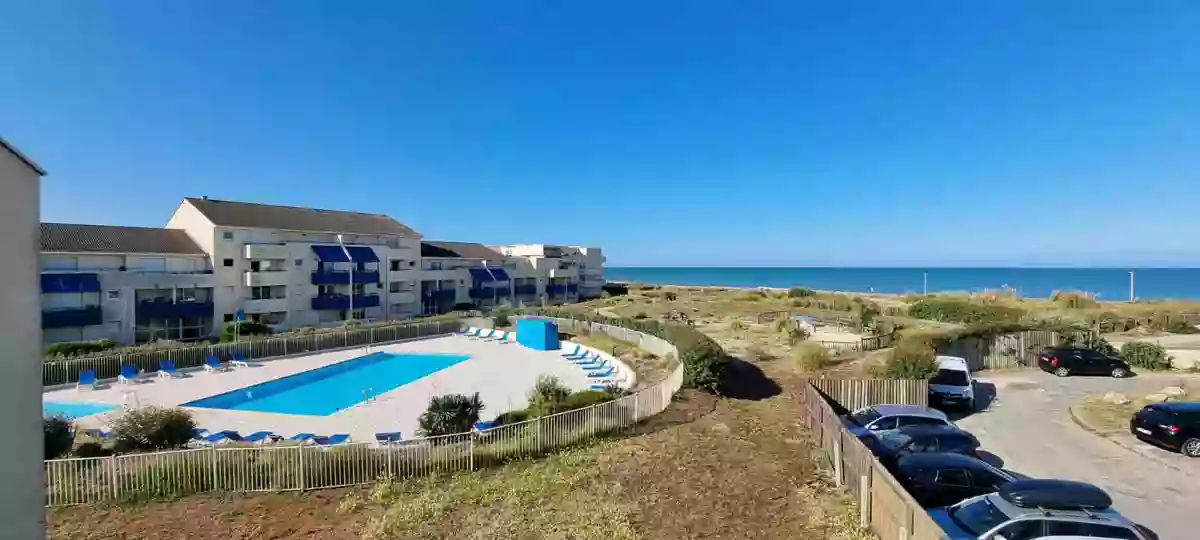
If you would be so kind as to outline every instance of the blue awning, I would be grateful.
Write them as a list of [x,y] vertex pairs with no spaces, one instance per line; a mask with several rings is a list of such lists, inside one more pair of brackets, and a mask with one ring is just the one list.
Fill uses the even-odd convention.
[[339,246],[312,245],[311,248],[321,262],[329,263],[338,262],[350,262],[350,260],[346,255],[345,251]]
[[468,270],[473,281],[477,283],[489,283],[495,281],[495,278],[491,275],[487,269],[479,268],[473,268]]
[[371,262],[379,262],[380,260],[377,256],[372,248],[365,246],[347,246],[346,249],[349,253],[351,258],[354,262],[366,263]]

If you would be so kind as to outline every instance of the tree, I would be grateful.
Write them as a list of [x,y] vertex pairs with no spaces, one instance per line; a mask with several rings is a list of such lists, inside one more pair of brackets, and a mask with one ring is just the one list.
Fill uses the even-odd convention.
[[74,441],[74,435],[72,431],[70,420],[60,417],[53,417],[44,419],[44,459],[55,459],[68,453],[72,448]]
[[261,323],[250,321],[244,321],[240,323],[231,323],[226,325],[222,330],[220,337],[220,342],[234,342],[235,336],[239,339],[243,339],[250,336],[256,336],[271,335],[273,332],[269,326]]
[[426,410],[418,419],[420,433],[424,436],[437,436],[468,432],[472,429],[485,407],[478,392],[469,396],[461,394],[451,394],[432,397]]

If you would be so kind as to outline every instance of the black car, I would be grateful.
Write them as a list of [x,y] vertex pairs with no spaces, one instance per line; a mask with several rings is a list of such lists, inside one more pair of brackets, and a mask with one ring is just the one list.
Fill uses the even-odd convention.
[[1072,375],[1103,375],[1118,378],[1126,377],[1132,374],[1130,367],[1127,363],[1120,359],[1105,355],[1093,349],[1077,347],[1049,347],[1042,350],[1038,362],[1039,367],[1043,370],[1061,377]]
[[893,470],[898,481],[925,508],[949,506],[969,498],[998,491],[1002,486],[1016,480],[1014,476],[974,457],[951,453],[917,453],[902,456],[897,460]]
[[863,442],[882,463],[891,470],[898,459],[906,455],[920,453],[951,453],[977,457],[980,443],[974,436],[967,432],[951,426],[939,426],[937,427],[919,427],[901,428],[877,434],[870,434],[862,438]]
[[1144,441],[1178,451],[1190,457],[1200,457],[1200,402],[1166,402],[1147,405],[1130,419],[1130,430],[1133,435]]

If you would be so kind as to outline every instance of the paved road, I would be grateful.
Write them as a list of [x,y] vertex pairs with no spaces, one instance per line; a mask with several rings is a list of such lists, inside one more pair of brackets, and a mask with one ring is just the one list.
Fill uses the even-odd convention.
[[[1143,394],[1182,382],[1180,376],[1145,375],[1126,380],[1086,377],[1058,378],[1039,371],[1022,371],[1012,373],[984,375],[980,380],[980,389],[985,393],[994,385],[996,398],[983,411],[959,420],[957,425],[977,435],[986,450],[1004,459],[1004,468],[1033,477],[1070,479],[1099,485],[1111,494],[1118,509],[1129,518],[1153,530],[1164,540],[1188,540],[1200,537],[1196,515],[1200,510],[1200,460],[1191,459],[1142,444],[1132,438],[1106,439],[1083,430],[1070,418],[1069,407],[1085,395],[1117,391],[1132,395]],[[1194,378],[1187,381],[1194,389],[1200,381]]]

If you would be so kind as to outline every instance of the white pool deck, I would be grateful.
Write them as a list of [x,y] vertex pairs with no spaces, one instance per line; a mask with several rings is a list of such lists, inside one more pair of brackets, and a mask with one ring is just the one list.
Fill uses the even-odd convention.
[[[379,351],[395,353],[445,353],[470,355],[469,359],[328,416],[314,416],[186,407],[194,416],[198,426],[214,431],[235,430],[245,435],[258,431],[271,431],[286,438],[301,432],[322,435],[349,433],[353,441],[374,441],[374,433],[399,431],[406,440],[416,437],[417,421],[432,396],[454,393],[468,394],[479,391],[486,408],[480,418],[490,419],[504,412],[526,406],[528,392],[540,375],[556,376],[565,385],[578,391],[600,381],[589,380],[583,370],[564,358],[562,350],[544,351],[533,350],[511,341],[504,343],[455,335],[420,339],[389,345],[335,351],[255,362],[249,367],[234,368],[224,372],[189,371],[170,379],[157,379],[154,373],[143,373],[139,382],[133,384],[103,383],[95,390],[62,389],[44,393],[44,399],[55,401],[82,401],[134,406],[178,406],[191,401],[275,379]],[[79,418],[76,422],[80,428],[106,428],[118,410]],[[613,374],[618,378],[629,368],[619,363],[620,369]],[[575,346],[563,341],[563,347],[570,351]]]

